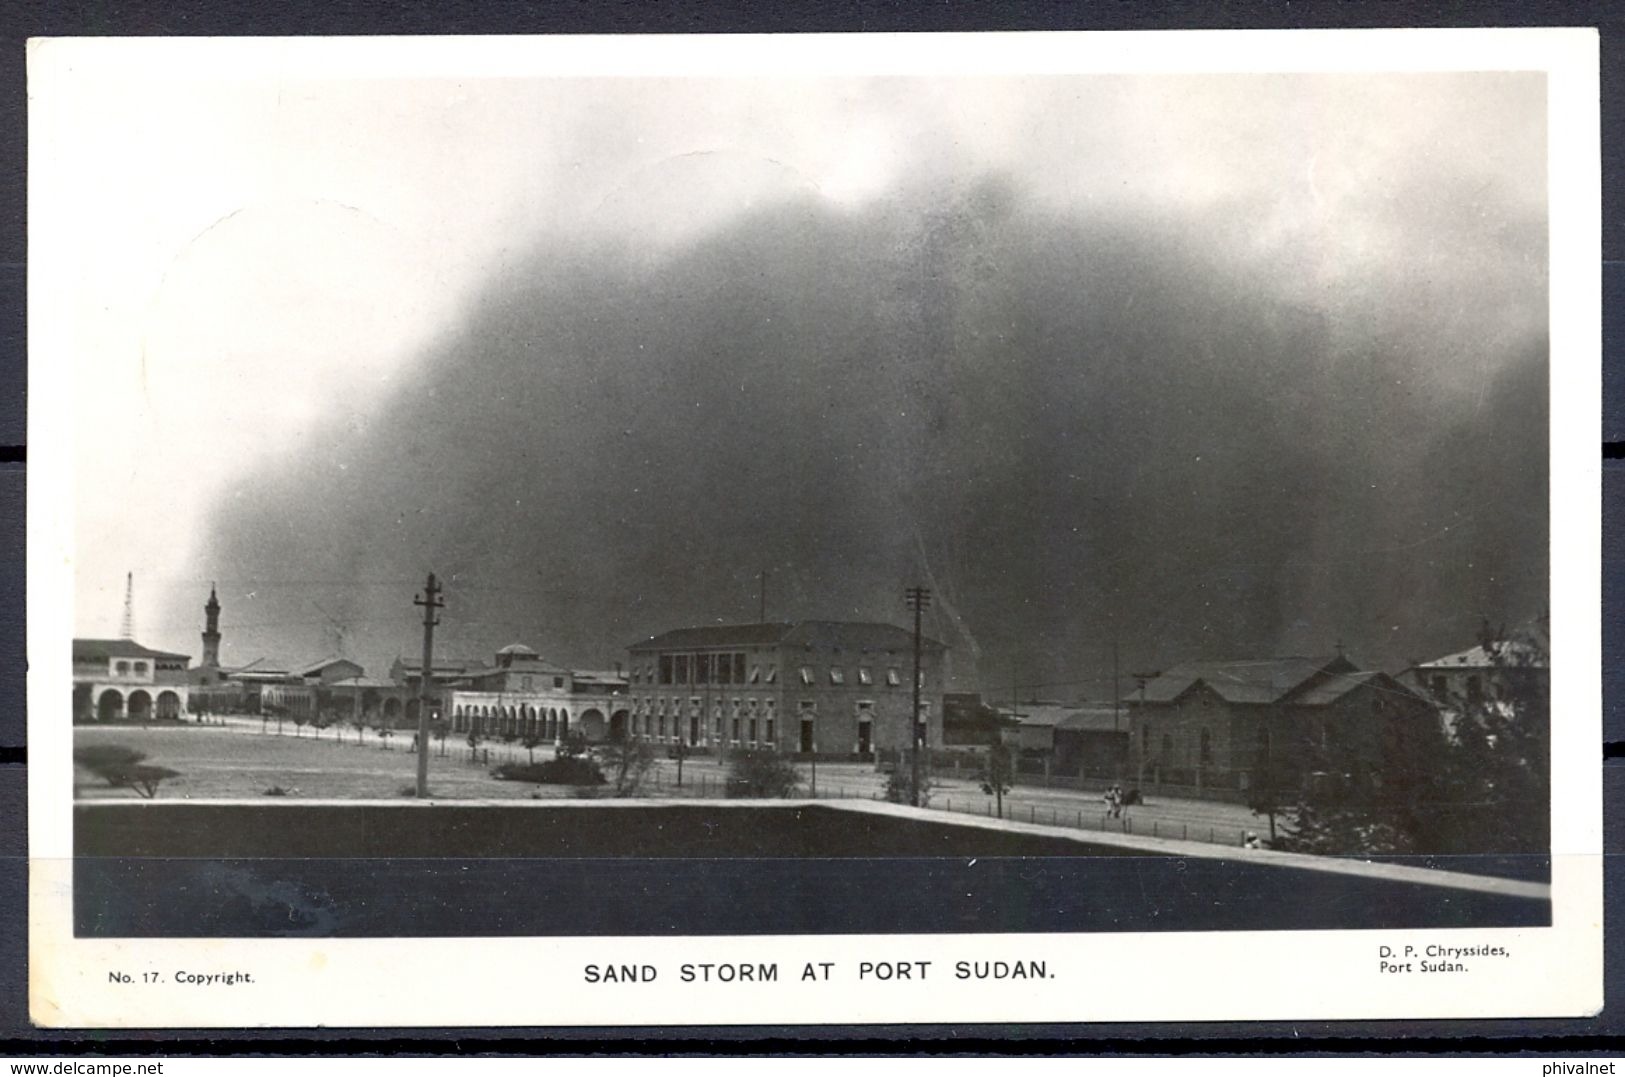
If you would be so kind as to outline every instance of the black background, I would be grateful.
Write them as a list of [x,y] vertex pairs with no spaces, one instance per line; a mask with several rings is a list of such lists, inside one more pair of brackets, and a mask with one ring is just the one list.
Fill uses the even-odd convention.
[[[1157,4],[1007,2],[951,5],[927,0],[870,4],[787,0],[680,5],[584,0],[547,4],[473,0],[445,4],[299,0],[274,6],[259,0],[190,0],[180,3],[14,1],[0,10],[0,387],[0,598],[8,613],[0,618],[0,1049],[22,1054],[413,1053],[520,1053],[863,1052],[1266,1053],[1408,1051],[1553,1053],[1619,1049],[1625,964],[1616,897],[1625,880],[1619,819],[1625,776],[1620,690],[1625,681],[1618,568],[1625,475],[1625,384],[1619,359],[1625,296],[1625,223],[1616,209],[1625,148],[1620,121],[1625,61],[1625,4],[1585,3],[1182,2]],[[1604,457],[1604,767],[1608,1007],[1598,1018],[1536,1021],[1380,1022],[697,1028],[265,1031],[63,1032],[30,1029],[27,1019],[24,483],[26,479],[25,219],[26,125],[24,40],[33,35],[230,35],[821,32],[1299,28],[1303,27],[1592,25],[1600,28],[1603,153],[1604,406],[1599,440]]]

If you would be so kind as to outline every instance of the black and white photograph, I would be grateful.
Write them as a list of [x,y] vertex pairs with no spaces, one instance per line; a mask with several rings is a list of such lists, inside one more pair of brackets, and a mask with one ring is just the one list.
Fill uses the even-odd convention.
[[30,730],[36,1023],[506,1025],[1583,1014],[1600,1006],[1596,50],[1584,30],[685,39],[43,40],[30,44]]

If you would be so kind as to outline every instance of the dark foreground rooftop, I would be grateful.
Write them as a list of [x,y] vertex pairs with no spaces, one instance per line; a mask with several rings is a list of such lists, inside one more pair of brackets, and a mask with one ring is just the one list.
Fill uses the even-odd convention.
[[408,802],[104,802],[75,806],[75,929],[88,937],[459,936],[1020,932],[1107,932],[1535,926],[1552,922],[1547,885],[1408,866],[1334,860],[938,815],[871,803],[605,801],[481,804]]

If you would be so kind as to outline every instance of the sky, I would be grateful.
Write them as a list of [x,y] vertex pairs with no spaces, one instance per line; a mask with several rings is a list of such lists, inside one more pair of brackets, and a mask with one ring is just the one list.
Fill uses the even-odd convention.
[[1472,645],[1480,620],[1515,622],[1539,613],[1547,593],[1547,215],[1545,79],[1531,74],[558,78],[111,77],[87,68],[31,113],[31,182],[53,193],[30,227],[64,282],[48,310],[67,345],[75,388],[75,626],[80,635],[115,635],[131,571],[138,640],[198,655],[203,601],[218,582],[227,665],[346,652],[374,672],[420,645],[412,599],[430,570],[448,585],[441,653],[479,656],[516,639],[576,667],[612,667],[632,641],[681,624],[755,620],[766,570],[768,616],[905,621],[902,588],[923,582],[937,593],[927,629],[952,644],[959,685],[1030,683],[1052,696],[1102,695],[1114,645],[1124,670],[1194,659],[1348,651],[1386,669]]

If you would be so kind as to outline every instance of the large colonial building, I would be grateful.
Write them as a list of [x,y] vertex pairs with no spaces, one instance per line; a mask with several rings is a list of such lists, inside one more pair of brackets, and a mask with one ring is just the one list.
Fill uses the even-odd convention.
[[[888,624],[820,621],[679,628],[630,646],[631,734],[662,744],[682,744],[702,750],[763,749],[806,754],[871,756],[875,751],[909,748],[913,638],[908,631]],[[928,745],[942,746],[943,645],[935,640],[922,640],[921,698]]]
[[144,721],[156,719],[178,720],[187,715],[189,690],[187,671],[190,656],[151,649],[129,639],[74,639],[72,647],[73,721]]
[[1361,670],[1340,653],[1331,657],[1183,663],[1146,682],[1140,699],[1130,699],[1130,760],[1133,778],[1155,790],[1174,787],[1209,796],[1243,799],[1265,765],[1290,784],[1307,781],[1318,768],[1328,766],[1363,779],[1380,773],[1386,753],[1416,737],[1437,735],[1436,715],[1430,703],[1384,672]]
[[[575,671],[545,660],[527,646],[516,643],[500,649],[489,666],[456,662],[457,668],[443,671],[452,677],[446,702],[454,732],[519,737],[546,743],[559,743],[573,731],[579,732],[589,743],[602,743],[626,731],[629,703],[626,679],[615,674]],[[403,674],[421,673],[421,663],[401,669]],[[436,664],[435,678],[442,676],[442,669]]]

